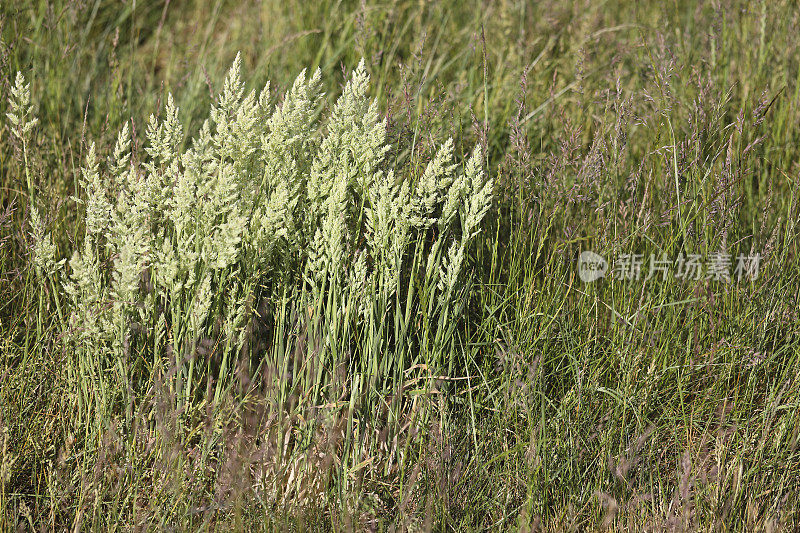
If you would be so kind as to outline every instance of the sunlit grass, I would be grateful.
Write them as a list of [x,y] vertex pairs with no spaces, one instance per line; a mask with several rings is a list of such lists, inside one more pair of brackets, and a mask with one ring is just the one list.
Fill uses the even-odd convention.
[[[652,3],[500,2],[424,3],[402,0],[382,2],[92,2],[6,2],[0,8],[0,420],[0,529],[163,529],[516,530],[797,530],[800,459],[797,222],[799,63],[796,8],[789,2]],[[280,105],[301,70],[320,68],[320,100],[306,118],[323,126],[304,136],[315,146],[328,136],[327,122],[362,56],[388,146],[381,169],[394,169],[396,183],[422,184],[427,167],[450,137],[458,177],[475,146],[495,198],[469,243],[450,298],[443,298],[439,265],[457,256],[464,219],[445,229],[435,222],[402,238],[403,217],[392,217],[385,237],[403,250],[399,277],[378,276],[359,294],[355,267],[372,234],[362,207],[377,207],[382,194],[404,208],[400,189],[352,189],[353,240],[340,252],[324,245],[344,274],[316,276],[304,258],[327,241],[305,226],[302,239],[260,257],[261,243],[217,270],[200,261],[196,274],[212,270],[205,316],[192,318],[196,290],[169,291],[157,278],[128,276],[129,298],[122,298],[125,260],[136,262],[135,238],[93,248],[104,296],[69,320],[81,303],[64,293],[72,257],[99,228],[91,189],[108,188],[107,202],[121,214],[114,163],[129,152],[117,134],[127,125],[134,166],[148,161],[148,117],[168,125],[172,109],[179,109],[180,133],[157,135],[177,155],[189,149],[210,109],[225,100],[225,74],[240,50],[245,94],[270,82],[273,102]],[[581,282],[576,259],[586,249],[613,262],[623,254],[699,255],[705,263],[717,252],[762,256],[758,278],[729,280],[661,278]],[[40,121],[24,133],[6,115],[19,70],[30,84],[30,114]],[[168,223],[144,234],[180,246],[190,240]],[[368,274],[399,256],[389,252],[361,256]],[[192,204],[232,221],[226,207],[198,194]],[[256,203],[275,192],[259,181],[241,201]],[[96,335],[75,325],[95,319],[107,321]],[[262,141],[249,129],[232,146]],[[296,166],[307,179],[316,151]],[[123,222],[132,235],[141,225],[133,216]],[[93,145],[99,170],[95,177],[88,162]],[[274,160],[269,176],[291,168]],[[124,202],[150,201],[130,190]],[[153,209],[153,217],[169,221],[168,210]],[[155,173],[167,176],[169,153]]]

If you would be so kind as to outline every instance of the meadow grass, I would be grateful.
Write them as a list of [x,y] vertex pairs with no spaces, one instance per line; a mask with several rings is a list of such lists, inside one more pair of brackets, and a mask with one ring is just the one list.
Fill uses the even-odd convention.
[[[276,2],[76,2],[24,0],[0,8],[0,530],[634,530],[792,531],[800,527],[800,338],[798,334],[798,160],[800,141],[800,12],[793,2],[517,2]],[[164,282],[160,248],[260,220],[266,226],[288,204],[298,216],[258,238],[230,237],[235,254],[192,259],[194,282]],[[239,62],[243,95],[271,84],[251,113],[273,125],[209,130],[210,156],[187,156],[209,115],[233,117],[229,68]],[[650,257],[711,259],[716,252],[732,255],[731,280],[656,275],[646,280]],[[641,253],[642,279],[580,280],[577,256],[589,249],[610,260]],[[356,185],[339,193],[294,193],[290,187],[351,163]],[[189,214],[207,213],[207,228],[179,232],[176,174],[198,176]],[[362,57],[370,86],[353,120],[336,119]],[[320,67],[318,101],[290,107],[297,74]],[[269,181],[225,183],[208,165],[212,159],[238,177],[258,168]],[[492,185],[492,207],[472,230],[465,213],[482,211],[477,191],[483,182]],[[96,295],[75,277],[74,251],[98,274]],[[477,187],[458,194],[458,213],[447,219],[445,198],[459,176]],[[285,121],[296,135],[276,136],[272,110],[292,108],[302,120]],[[736,279],[737,256],[760,254],[758,277]],[[425,183],[444,146],[451,146],[454,168]],[[344,239],[324,220],[339,220],[336,205],[346,205]],[[15,109],[20,86],[30,83],[30,103]],[[28,108],[38,121],[23,133],[18,119]],[[130,187],[154,175],[146,195]],[[146,253],[135,246],[143,239],[161,246]],[[368,182],[379,168],[395,178]],[[234,204],[254,214],[237,222]]]

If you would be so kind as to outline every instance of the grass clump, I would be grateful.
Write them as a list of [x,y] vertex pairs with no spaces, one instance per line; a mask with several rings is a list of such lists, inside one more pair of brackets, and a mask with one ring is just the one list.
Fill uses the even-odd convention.
[[[441,376],[452,370],[453,325],[464,309],[467,283],[465,257],[492,202],[492,180],[484,178],[482,150],[477,146],[462,170],[456,171],[453,140],[445,142],[418,178],[398,178],[385,161],[387,128],[367,94],[369,78],[361,61],[322,127],[318,119],[321,71],[308,78],[303,70],[278,106],[271,104],[270,86],[245,94],[238,55],[226,78],[219,100],[187,150],[181,152],[184,132],[174,100],[168,95],[163,120],[149,116],[143,159],[131,149],[130,127],[125,123],[104,165],[94,143],[90,144],[81,175],[84,234],[66,268],[34,207],[30,215],[38,282],[55,290],[54,301],[65,301],[57,348],[66,353],[66,386],[75,393],[66,398],[88,449],[142,382],[152,382],[157,375],[170,373],[167,392],[173,400],[180,439],[189,414],[205,406],[213,420],[235,383],[234,371],[264,377],[257,390],[270,407],[263,415],[292,427],[291,417],[315,418],[316,405],[349,397],[351,406],[373,414],[402,383],[403,371],[416,365]],[[393,400],[386,431],[395,433],[403,406]],[[30,96],[20,74],[21,99],[15,92],[11,109],[22,109]],[[341,452],[345,461],[367,453],[350,443]],[[417,330],[410,323],[421,314],[430,325]],[[256,318],[269,321],[272,332],[257,331]],[[291,396],[303,396],[304,404],[284,408]],[[127,411],[123,428],[131,432],[132,414]],[[202,443],[207,449],[216,446],[215,437]]]

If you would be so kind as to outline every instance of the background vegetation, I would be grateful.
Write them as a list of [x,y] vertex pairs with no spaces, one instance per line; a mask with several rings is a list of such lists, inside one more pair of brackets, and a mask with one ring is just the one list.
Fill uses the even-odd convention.
[[[798,334],[798,156],[800,152],[800,12],[794,2],[515,2],[293,2],[263,1],[73,2],[25,0],[0,5],[0,490],[0,529],[91,530],[162,529],[515,530],[796,530],[800,525],[800,338]],[[64,295],[53,285],[39,283],[31,258],[32,195],[60,258],[68,259],[84,233],[81,171],[92,141],[103,158],[111,153],[121,124],[130,119],[133,150],[142,150],[148,115],[163,112],[171,91],[189,139],[199,128],[239,50],[248,90],[271,80],[274,94],[283,95],[301,69],[321,67],[326,115],[362,56],[382,115],[388,118],[389,157],[410,181],[450,135],[460,161],[479,143],[494,184],[494,204],[469,252],[462,318],[431,323],[429,316],[396,312],[386,326],[393,344],[373,344],[344,327],[328,334],[343,349],[342,366],[318,363],[312,350],[298,349],[291,355],[325,371],[300,378],[278,374],[257,363],[264,353],[288,353],[280,338],[313,345],[317,329],[295,330],[254,304],[252,341],[263,345],[239,356],[214,403],[202,401],[221,377],[213,362],[222,334],[212,328],[192,354],[209,367],[186,404],[176,399],[176,370],[167,352],[128,352],[136,378],[117,382],[112,401],[90,425],[80,414],[80,387],[92,389],[99,379],[78,369],[62,338]],[[580,282],[576,257],[587,248],[610,258],[626,253],[762,254],[761,271],[756,281],[668,280]],[[29,80],[37,123],[26,149],[10,131],[7,103],[18,69]],[[408,360],[397,356],[395,341],[430,330],[450,339],[446,345],[409,342]],[[322,307],[307,312],[328,324],[336,312]],[[284,306],[287,318],[300,307],[293,299]]]

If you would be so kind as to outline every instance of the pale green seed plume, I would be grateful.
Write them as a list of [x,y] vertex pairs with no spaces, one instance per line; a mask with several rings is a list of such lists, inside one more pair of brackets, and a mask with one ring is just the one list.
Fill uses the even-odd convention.
[[11,131],[19,140],[26,140],[28,135],[38,122],[38,120],[33,114],[33,105],[30,104],[31,97],[30,90],[30,83],[25,83],[25,79],[21,72],[17,72],[14,85],[11,88],[11,95],[8,99],[10,110],[6,115],[11,124]]

